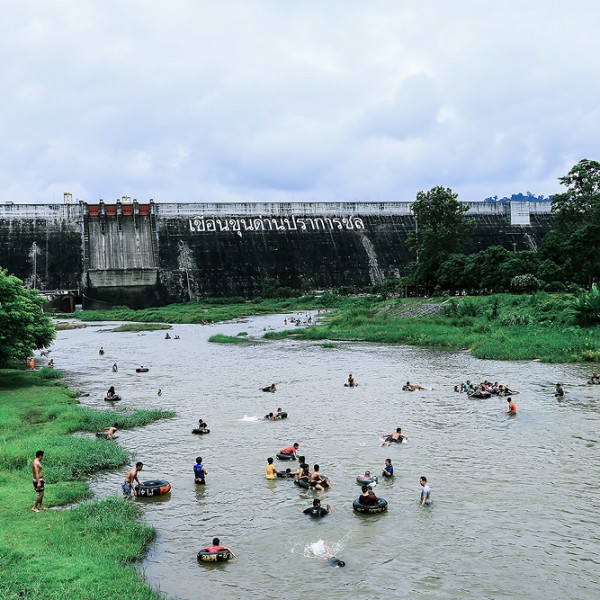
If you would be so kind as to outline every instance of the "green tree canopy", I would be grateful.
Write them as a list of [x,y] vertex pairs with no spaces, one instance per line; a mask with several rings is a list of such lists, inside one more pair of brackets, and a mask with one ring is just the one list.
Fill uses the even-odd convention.
[[7,274],[5,270],[0,269],[0,366],[6,366],[15,361],[24,359],[31,354],[33,350],[48,346],[54,338],[54,328],[49,317],[42,312],[43,299],[36,291],[25,289],[21,281],[17,277]]
[[414,276],[417,283],[434,286],[438,269],[451,254],[461,249],[467,239],[471,236],[474,226],[473,220],[464,217],[468,207],[458,200],[458,196],[451,189],[437,186],[426,192],[419,192],[412,206],[412,210],[416,220],[415,232],[410,234],[408,240],[409,246],[417,253],[417,262],[414,268]]
[[567,191],[553,196],[552,211],[556,214],[559,225],[572,225],[579,226],[587,223],[600,224],[600,162],[584,159],[572,167],[566,176],[559,178],[560,183],[567,187]]

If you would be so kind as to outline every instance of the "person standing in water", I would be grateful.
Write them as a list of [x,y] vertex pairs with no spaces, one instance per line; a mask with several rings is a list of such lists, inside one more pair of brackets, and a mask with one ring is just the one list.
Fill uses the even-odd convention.
[[135,493],[134,482],[136,482],[139,486],[140,482],[138,478],[138,473],[142,470],[143,466],[143,462],[137,462],[134,468],[129,471],[126,476],[123,485],[122,483],[123,495],[126,497],[130,497]]
[[48,510],[42,504],[44,495],[45,483],[43,477],[42,466],[41,462],[44,455],[43,450],[38,450],[32,464],[33,486],[36,493],[38,494],[32,508],[32,512],[40,512],[40,510]]
[[277,477],[277,472],[276,468],[273,463],[274,461],[273,457],[269,457],[267,460],[266,474],[266,478],[269,479],[276,479]]
[[420,506],[430,505],[432,501],[431,500],[431,492],[430,487],[427,482],[427,478],[424,476],[420,476],[420,484],[422,487],[420,499]]
[[352,374],[349,374],[347,382],[347,387],[355,387],[356,383],[354,379]]
[[390,478],[394,476],[394,467],[393,467],[391,459],[387,458],[386,460],[385,458],[385,464],[383,469],[382,474],[385,478]]
[[114,372],[118,372],[118,367],[117,363],[114,363],[112,366],[112,371]]
[[555,397],[564,397],[565,392],[560,383],[557,383],[556,386],[555,393]]
[[517,409],[511,397],[507,397],[508,405],[508,410],[504,413],[510,416],[516,416],[517,412]]
[[195,481],[196,484],[204,485],[206,483],[205,478],[207,474],[207,470],[202,463],[202,457],[196,457],[196,463],[193,468],[194,469]]

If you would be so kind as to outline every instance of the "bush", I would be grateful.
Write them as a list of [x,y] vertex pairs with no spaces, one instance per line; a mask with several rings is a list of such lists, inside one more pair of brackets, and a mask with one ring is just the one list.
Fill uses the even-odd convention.
[[559,281],[553,281],[551,282],[545,286],[545,290],[548,292],[565,292],[567,288],[565,284]]
[[589,292],[582,292],[579,297],[575,299],[574,304],[575,315],[578,321],[583,325],[591,325],[600,324],[600,291],[596,285],[594,284]]
[[512,290],[517,293],[531,293],[536,291],[540,289],[541,283],[534,275],[529,273],[530,274],[519,275],[511,279],[510,285]]

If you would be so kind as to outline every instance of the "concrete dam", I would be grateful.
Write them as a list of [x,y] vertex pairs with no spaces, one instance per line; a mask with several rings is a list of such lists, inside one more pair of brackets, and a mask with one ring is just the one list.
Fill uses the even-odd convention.
[[[111,203],[0,204],[0,265],[32,287],[52,293],[82,296],[86,309],[117,305],[144,307],[210,296],[259,296],[267,280],[292,289],[326,289],[347,286],[363,287],[407,274],[408,266],[415,258],[405,242],[416,225],[410,202],[256,203],[139,203],[135,200]],[[475,233],[463,250],[471,253],[496,244],[513,251],[535,249],[554,223],[548,202],[472,203],[467,214],[476,221]]]

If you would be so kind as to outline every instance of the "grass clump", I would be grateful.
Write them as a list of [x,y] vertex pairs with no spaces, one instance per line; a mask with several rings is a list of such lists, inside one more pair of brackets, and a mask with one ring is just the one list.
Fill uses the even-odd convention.
[[158,331],[159,330],[168,330],[173,329],[171,325],[159,323],[127,323],[114,328],[107,331],[119,333],[124,332]]
[[243,344],[248,343],[248,340],[243,337],[235,336],[230,336],[222,334],[216,334],[211,336],[208,341],[213,343],[228,344]]
[[117,421],[123,428],[142,424],[173,414],[161,411],[97,412],[77,405],[72,393],[64,386],[44,377],[44,372],[0,371],[0,561],[0,598],[31,598],[39,599],[119,597],[125,589],[129,598],[158,600],[159,595],[142,582],[131,584],[138,576],[131,562],[143,555],[154,536],[154,531],[138,520],[136,507],[116,497],[85,503],[72,509],[33,513],[31,509],[35,496],[31,483],[31,463],[37,450],[45,450],[43,466],[46,483],[45,505],[56,506],[80,501],[90,495],[89,485],[81,478],[99,469],[114,468],[126,464],[130,457],[119,444],[84,436],[67,435],[74,431],[96,431]]

